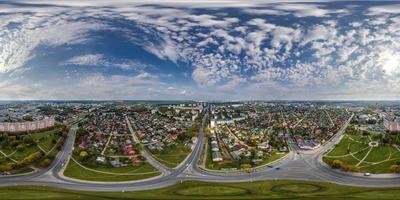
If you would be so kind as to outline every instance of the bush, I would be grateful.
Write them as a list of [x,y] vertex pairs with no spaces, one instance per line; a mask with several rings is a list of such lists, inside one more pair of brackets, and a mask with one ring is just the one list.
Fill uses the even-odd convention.
[[340,165],[341,172],[342,171],[346,172],[349,171],[350,167],[349,169],[349,166],[343,163]]
[[48,158],[43,159],[40,163],[40,167],[44,168],[50,165],[51,164],[51,160]]
[[24,136],[23,137],[23,142],[28,145],[34,145],[35,143],[35,142],[31,136],[30,135],[26,135]]
[[393,173],[400,173],[400,165],[391,165],[390,167],[390,171]]
[[9,164],[0,165],[0,171],[4,172],[7,171],[11,171],[13,169],[13,165],[12,165],[8,163]]
[[358,166],[352,165],[348,165],[349,171],[352,172],[360,172],[360,168]]
[[85,151],[81,151],[79,155],[81,158],[84,158],[88,156],[88,153]]
[[30,164],[38,160],[39,160],[42,155],[42,153],[40,152],[36,152],[34,153],[33,153],[26,157],[22,160],[17,162],[17,167],[22,167]]
[[25,150],[25,145],[24,144],[20,144],[16,147],[17,151],[21,152]]
[[342,164],[343,164],[342,161],[338,160],[334,160],[331,165],[331,167],[337,169],[341,168]]

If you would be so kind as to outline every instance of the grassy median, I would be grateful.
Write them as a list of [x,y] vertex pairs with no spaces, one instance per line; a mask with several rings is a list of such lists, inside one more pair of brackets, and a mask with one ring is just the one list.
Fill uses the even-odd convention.
[[162,151],[160,152],[150,151],[155,159],[163,164],[168,167],[173,168],[177,167],[180,163],[184,161],[186,158],[191,152],[190,148],[185,147],[183,143],[177,143],[177,145],[172,147],[167,147]]
[[101,166],[94,168],[84,168],[76,163],[74,160],[70,160],[69,164],[63,174],[68,177],[77,179],[90,181],[109,182],[131,181],[149,178],[157,176],[161,174],[160,172],[148,163],[142,163],[134,165],[130,165],[125,167],[114,168],[112,167]]
[[0,188],[0,193],[1,199],[15,200],[20,199],[69,200],[80,199],[90,200],[99,199],[320,199],[329,200],[338,199],[373,200],[378,199],[382,200],[389,199],[397,199],[400,194],[400,188],[370,188],[346,186],[328,183],[298,181],[281,180],[277,181],[263,181],[247,183],[217,183],[197,182],[191,181],[161,189],[147,191],[133,192],[87,192],[58,189],[46,187],[30,186],[22,186],[6,187]]

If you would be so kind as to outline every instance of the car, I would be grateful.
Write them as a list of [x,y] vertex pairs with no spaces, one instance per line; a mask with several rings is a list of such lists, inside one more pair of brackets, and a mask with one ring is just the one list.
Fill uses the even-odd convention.
[[271,165],[267,165],[268,168],[273,168],[273,166]]
[[371,174],[367,172],[368,173],[364,173],[364,176],[370,176]]
[[4,172],[1,174],[6,175],[11,175],[11,173],[9,172]]
[[279,170],[280,170],[280,167],[277,167],[274,169]]

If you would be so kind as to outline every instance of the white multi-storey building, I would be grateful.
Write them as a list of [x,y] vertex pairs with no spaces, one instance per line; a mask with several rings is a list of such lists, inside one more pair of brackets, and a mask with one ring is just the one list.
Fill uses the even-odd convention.
[[55,122],[55,121],[54,117],[45,117],[44,119],[35,121],[19,122],[4,122],[0,123],[0,132],[21,132],[32,131],[40,129],[48,128],[54,126]]
[[390,131],[400,131],[400,118],[398,117],[397,117],[390,115],[386,115],[384,118],[383,122],[386,129]]

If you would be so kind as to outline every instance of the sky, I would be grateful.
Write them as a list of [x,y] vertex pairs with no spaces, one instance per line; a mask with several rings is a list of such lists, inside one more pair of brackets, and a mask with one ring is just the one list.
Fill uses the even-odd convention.
[[0,1],[0,100],[81,100],[242,100],[400,100],[400,2],[380,1],[375,2],[359,1],[336,2],[332,1],[267,1],[215,0],[186,1],[182,0],[118,1],[49,1],[27,0],[23,1]]

